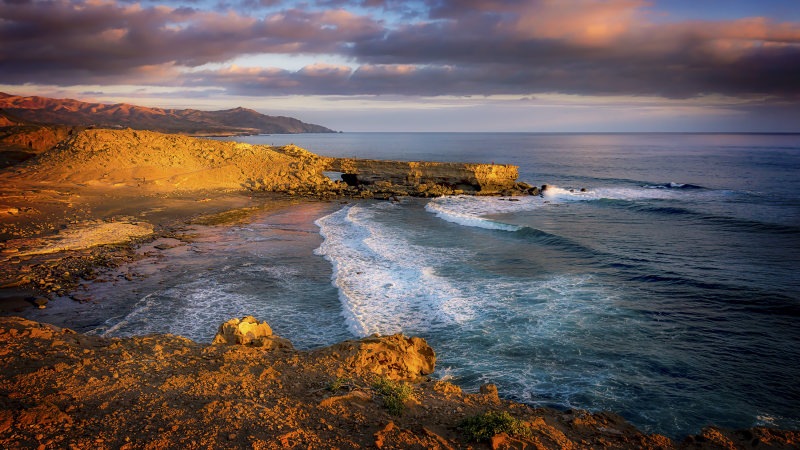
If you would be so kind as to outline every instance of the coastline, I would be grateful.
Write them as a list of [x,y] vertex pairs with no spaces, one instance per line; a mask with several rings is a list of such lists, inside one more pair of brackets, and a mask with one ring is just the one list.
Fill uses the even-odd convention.
[[[734,431],[711,426],[703,429],[702,434],[673,440],[665,436],[645,434],[611,412],[563,411],[534,407],[497,397],[495,393],[464,393],[459,386],[433,378],[410,384],[416,395],[400,417],[386,411],[383,401],[373,388],[374,375],[340,368],[341,362],[334,357],[321,364],[307,362],[316,350],[299,351],[254,349],[246,346],[224,349],[168,335],[122,338],[77,335],[56,327],[2,317],[0,328],[21,330],[11,335],[0,333],[10,348],[27,349],[4,361],[5,369],[16,374],[23,367],[42,367],[29,373],[32,378],[47,375],[62,393],[30,387],[44,383],[24,383],[25,377],[13,379],[27,387],[7,392],[11,401],[5,410],[7,429],[0,428],[0,439],[13,447],[40,444],[59,447],[68,440],[83,446],[91,442],[102,447],[140,448],[143,441],[197,448],[208,446],[261,447],[299,446],[357,448],[368,446],[383,448],[521,448],[525,444],[537,448],[701,448],[793,448],[800,439],[800,433],[761,427]],[[195,223],[209,230],[224,229],[267,215],[330,202],[281,196],[257,207],[249,206],[217,212],[205,205],[178,221],[180,229]],[[532,437],[501,433],[496,439],[482,442],[468,441],[459,425],[465,418],[504,410],[534,430]],[[165,233],[152,240],[130,245],[149,250],[160,242],[172,243],[176,234]],[[132,360],[153,361],[136,371],[164,374],[138,378],[127,370]],[[92,398],[78,402],[70,393],[85,377],[93,387],[81,390]],[[344,390],[332,392],[326,387],[341,376],[349,380]],[[196,378],[204,388],[200,396],[185,383]],[[133,398],[140,392],[160,393],[143,402]],[[57,361],[45,356],[31,361],[25,354],[56,354]],[[96,424],[114,420],[117,425],[101,432]],[[65,297],[58,313],[77,303]],[[267,351],[271,364],[255,363]],[[279,373],[274,377],[253,376],[257,366],[260,373]],[[267,411],[272,425],[265,427],[263,411]],[[74,364],[64,354],[82,355]],[[31,424],[27,418],[35,413],[39,424]],[[13,399],[24,392],[26,403]],[[207,361],[211,366],[196,365],[192,361]],[[135,256],[122,264],[137,264]],[[203,412],[203,417],[193,417],[195,409]],[[129,288],[143,281],[134,278]],[[54,330],[53,337],[41,335]],[[241,398],[240,390],[250,393]]]
[[[320,198],[313,195],[263,194],[250,191],[206,191],[142,194],[142,191],[129,186],[105,192],[82,189],[64,189],[60,187],[37,187],[38,191],[22,194],[23,188],[15,186],[3,186],[4,191],[20,196],[15,212],[3,218],[16,223],[28,221],[31,228],[4,230],[5,235],[14,234],[17,238],[32,239],[47,238],[47,234],[86,229],[88,225],[119,224],[138,224],[145,221],[153,227],[153,233],[147,236],[107,242],[105,246],[90,248],[74,248],[65,254],[56,253],[20,254],[30,250],[32,241],[16,242],[24,245],[17,247],[5,246],[3,250],[16,248],[16,252],[4,252],[2,267],[17,275],[24,273],[19,267],[38,266],[34,285],[42,290],[38,292],[68,293],[69,283],[79,278],[97,276],[93,271],[99,267],[105,271],[137,258],[135,249],[142,244],[156,244],[156,239],[171,239],[167,244],[191,242],[194,238],[186,226],[187,221],[209,226],[246,220],[250,214],[305,202],[320,202]],[[332,197],[338,201],[346,201],[347,197]],[[279,435],[271,435],[269,439],[281,440]],[[702,438],[716,443],[714,436]],[[52,266],[48,261],[51,256],[55,258]],[[738,443],[736,448],[749,448]],[[720,431],[719,436],[731,438]],[[412,424],[402,430],[415,428]],[[754,440],[758,436],[751,431]]]
[[[103,272],[140,258],[135,251],[140,245],[167,238],[190,242],[193,237],[185,232],[187,225],[220,225],[241,222],[258,213],[317,200],[311,198],[274,193],[214,191],[188,192],[165,196],[155,195],[144,196],[118,192],[113,195],[106,193],[73,192],[61,190],[30,192],[20,196],[17,190],[5,187],[1,192],[19,213],[2,215],[0,224],[3,237],[3,246],[0,255],[0,309],[5,315],[36,306],[33,301],[56,297],[69,298],[72,290],[81,282],[91,281]],[[72,247],[64,251],[44,251],[58,236],[84,230]],[[140,236],[133,235],[124,228],[128,224],[145,225],[148,232]],[[115,228],[111,232],[90,234],[85,232],[108,226]]]
[[493,384],[484,385],[478,394],[463,393],[457,385],[427,377],[435,363],[434,353],[422,339],[401,336],[370,337],[307,351],[295,351],[288,340],[274,336],[267,325],[240,327],[238,319],[221,326],[213,345],[202,345],[174,335],[152,335],[122,339],[80,335],[67,329],[16,318],[0,318],[2,405],[0,409],[0,443],[9,448],[97,447],[102,448],[287,448],[490,448],[704,449],[795,448],[800,442],[800,433],[763,428],[733,431],[710,426],[678,443],[666,437],[642,433],[616,414],[531,407],[499,398]]

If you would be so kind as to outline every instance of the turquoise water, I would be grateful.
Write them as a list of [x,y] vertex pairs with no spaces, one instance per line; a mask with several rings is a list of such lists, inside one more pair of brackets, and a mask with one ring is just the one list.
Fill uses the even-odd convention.
[[437,351],[437,376],[451,378],[469,391],[488,381],[496,383],[502,396],[539,406],[615,411],[644,430],[680,437],[710,424],[736,428],[763,425],[797,428],[800,423],[800,186],[800,135],[584,134],[346,133],[321,135],[257,136],[236,139],[263,144],[296,144],[322,155],[366,158],[510,163],[520,165],[520,181],[557,186],[544,196],[509,199],[472,197],[322,204],[268,215],[246,226],[207,231],[214,236],[168,256],[173,272],[157,269],[152,278],[134,284],[141,293],[74,314],[84,320],[84,330],[114,336],[167,331],[207,342],[221,320],[249,313],[268,321],[277,332],[303,349],[366,334],[402,332],[426,338]]

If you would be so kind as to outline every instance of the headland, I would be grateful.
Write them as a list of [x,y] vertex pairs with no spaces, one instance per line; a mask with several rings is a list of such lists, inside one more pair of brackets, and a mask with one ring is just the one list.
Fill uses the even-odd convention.
[[367,448],[400,449],[416,448],[659,449],[794,448],[800,443],[800,433],[760,428],[736,431],[710,427],[677,443],[664,436],[642,433],[614,413],[536,408],[500,399],[494,386],[486,383],[478,394],[463,393],[458,386],[429,377],[435,368],[436,354],[423,339],[400,335],[367,337],[308,351],[296,351],[288,340],[273,335],[269,326],[249,316],[221,324],[213,344],[201,344],[173,335],[153,335],[122,339],[87,336],[53,326],[16,318],[0,318],[0,381],[0,443],[7,448],[165,448]]

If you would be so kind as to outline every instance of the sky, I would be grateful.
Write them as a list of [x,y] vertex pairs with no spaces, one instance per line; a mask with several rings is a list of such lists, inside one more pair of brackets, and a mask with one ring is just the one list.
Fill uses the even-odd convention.
[[800,132],[800,1],[796,0],[335,0],[279,1],[275,0],[0,0],[0,92],[170,108],[225,109],[242,106],[267,114],[284,115],[346,131],[708,132]]

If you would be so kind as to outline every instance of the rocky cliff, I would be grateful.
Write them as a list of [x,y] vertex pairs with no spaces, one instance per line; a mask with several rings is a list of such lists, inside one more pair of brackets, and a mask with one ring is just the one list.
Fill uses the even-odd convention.
[[373,185],[387,182],[397,186],[440,185],[467,192],[498,191],[515,188],[515,181],[518,177],[517,166],[508,165],[457,163],[384,161],[375,160],[339,158],[322,158],[322,164],[325,170],[340,172],[353,177],[345,177],[345,181],[353,185]]
[[274,339],[268,326],[246,318],[220,332],[225,336],[252,336],[245,344],[223,338],[217,345],[203,345],[173,335],[153,335],[123,339],[81,335],[69,330],[17,318],[0,318],[0,447],[9,448],[335,448],[436,449],[477,448],[592,449],[790,449],[800,445],[800,433],[762,428],[734,431],[712,427],[677,444],[665,436],[644,434],[614,414],[534,408],[500,399],[492,385],[485,385],[481,393],[467,394],[455,385],[426,377],[436,364],[433,351],[424,340],[400,335],[365,338],[310,351],[299,351],[285,345],[261,345],[260,337]]

